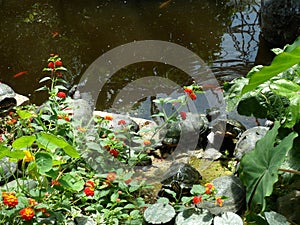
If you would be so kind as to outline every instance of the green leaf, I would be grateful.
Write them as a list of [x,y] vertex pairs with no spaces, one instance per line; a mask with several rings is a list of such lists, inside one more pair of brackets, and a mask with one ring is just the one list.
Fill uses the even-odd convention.
[[32,117],[34,115],[30,112],[25,110],[18,110],[16,111],[18,115],[19,115],[21,119],[28,119]]
[[35,136],[23,136],[17,139],[12,143],[12,147],[19,150],[19,149],[26,148],[30,147],[36,139]]
[[35,158],[36,164],[38,169],[41,174],[44,174],[52,169],[52,157],[49,153],[43,152],[39,152],[35,154]]
[[62,138],[55,136],[55,135],[43,132],[41,132],[37,134],[37,143],[47,150],[52,151],[50,152],[55,152],[56,149],[59,148],[63,149],[65,153],[74,158],[79,158],[80,156],[79,154],[73,146],[72,146]]
[[81,177],[76,174],[78,173],[71,173],[73,172],[65,174],[64,174],[60,180],[59,178],[59,183],[60,181],[61,185],[68,189],[79,192],[79,191],[83,190],[84,186],[84,181]]
[[0,159],[1,159],[5,156],[6,156],[10,153],[10,149],[8,147],[1,145],[0,146]]
[[43,78],[38,82],[41,83],[52,79],[49,77],[45,77]]
[[283,79],[278,79],[280,80],[273,81],[270,86],[271,90],[278,95],[280,95],[289,98],[296,96],[294,95],[299,95],[298,92],[300,92],[300,86],[294,82]]
[[156,203],[152,205],[151,205],[145,210],[144,215],[145,221],[150,224],[167,224],[172,223],[170,221],[175,217],[176,213],[174,209],[171,205],[167,204],[160,203]]
[[42,91],[48,91],[48,89],[45,85],[44,87],[39,88],[35,90],[35,92]]
[[300,47],[296,47],[290,52],[284,52],[276,56],[272,62],[270,66],[266,66],[264,67],[258,72],[254,74],[250,77],[249,84],[244,87],[242,91],[242,95],[254,89],[259,85],[271,79],[271,78],[288,69],[294,65],[299,63],[300,61]]
[[284,216],[276,212],[272,211],[270,212],[265,212],[265,217],[268,223],[274,225],[288,225],[290,224]]
[[230,224],[238,225],[242,225],[244,224],[242,218],[238,215],[232,212],[226,212],[220,216],[216,216],[214,219],[214,225],[232,225]]
[[287,113],[286,120],[284,122],[283,126],[288,128],[292,128],[293,126],[299,122],[300,122],[300,95],[298,96],[296,96],[290,99],[290,105],[287,109]]
[[279,122],[275,122],[274,127],[269,131],[267,133],[264,138],[260,139],[256,144],[255,149],[245,154],[241,161],[240,168],[240,177],[246,187],[247,192],[246,194],[246,198],[248,205],[251,208],[257,205],[262,205],[262,211],[264,211],[266,204],[265,197],[270,196],[273,191],[273,187],[274,183],[278,181],[278,171],[283,161],[288,150],[292,148],[293,144],[293,140],[299,135],[294,132],[291,133],[281,141],[278,145],[274,147],[274,143],[276,143],[276,138],[278,133],[278,129],[280,126]]
[[190,191],[192,195],[199,195],[205,193],[206,188],[204,186],[200,185],[193,185],[191,191]]
[[11,151],[6,153],[6,156],[17,160],[22,159],[25,157],[25,154],[23,150],[14,150],[16,151]]

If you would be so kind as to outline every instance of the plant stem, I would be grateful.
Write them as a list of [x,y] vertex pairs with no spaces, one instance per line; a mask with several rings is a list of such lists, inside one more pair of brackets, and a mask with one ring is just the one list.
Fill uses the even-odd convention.
[[300,175],[300,171],[292,170],[288,169],[284,169],[280,168],[277,170],[284,172],[292,173],[295,174]]

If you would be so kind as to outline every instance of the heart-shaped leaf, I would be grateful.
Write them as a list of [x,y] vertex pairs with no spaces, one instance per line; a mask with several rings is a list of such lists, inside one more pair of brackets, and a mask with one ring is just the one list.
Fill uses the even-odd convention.
[[264,138],[260,139],[256,144],[255,149],[245,154],[241,161],[240,168],[240,177],[245,185],[247,190],[246,201],[247,199],[248,206],[262,205],[262,211],[264,211],[266,205],[265,198],[266,196],[270,196],[272,194],[273,188],[274,183],[278,181],[278,170],[284,160],[287,151],[291,149],[293,145],[293,141],[298,135],[297,133],[293,132],[283,139],[281,141],[278,145],[274,146],[280,125],[279,122],[275,122],[274,127],[269,131],[267,133]]

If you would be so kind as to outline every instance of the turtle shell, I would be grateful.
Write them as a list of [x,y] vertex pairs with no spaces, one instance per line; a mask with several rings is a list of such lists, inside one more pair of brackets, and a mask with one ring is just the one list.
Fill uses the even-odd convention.
[[169,168],[165,173],[163,176],[163,180],[160,182],[164,185],[171,186],[172,183],[176,182],[185,187],[192,187],[193,184],[199,184],[199,182],[202,178],[202,177],[198,171],[194,168],[188,164],[184,163],[173,162]]
[[199,137],[205,136],[206,137],[207,136],[207,132],[209,129],[209,122],[204,114],[199,114],[187,113],[187,116],[185,120],[179,121],[173,121],[168,123],[165,128],[165,135],[162,141],[162,144],[170,146],[177,145],[182,134],[186,137],[190,137],[195,135],[199,135]]
[[1,83],[0,84],[0,109],[7,109],[11,107],[16,105],[15,95],[16,95],[12,88],[5,84]]
[[169,193],[166,190],[166,189],[174,191],[176,194],[176,198],[180,198],[182,196],[188,196],[190,195],[190,191],[193,185],[195,184],[199,184],[199,182],[202,178],[200,174],[196,169],[185,163],[183,163],[173,162],[172,164],[163,176],[163,180],[160,182],[163,184],[162,187],[158,193],[158,196],[167,198],[171,201],[175,200],[173,196]]

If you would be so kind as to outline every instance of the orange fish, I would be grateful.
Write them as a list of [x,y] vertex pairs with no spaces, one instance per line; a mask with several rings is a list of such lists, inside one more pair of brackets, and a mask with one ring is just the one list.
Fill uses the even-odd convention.
[[56,31],[52,31],[54,32],[51,32],[53,38],[54,38],[60,34]]
[[170,0],[160,3],[159,9],[160,7],[160,9],[165,7],[169,5],[170,4],[172,0]]
[[27,73],[29,71],[23,71],[18,73],[13,76],[14,78],[18,77]]

